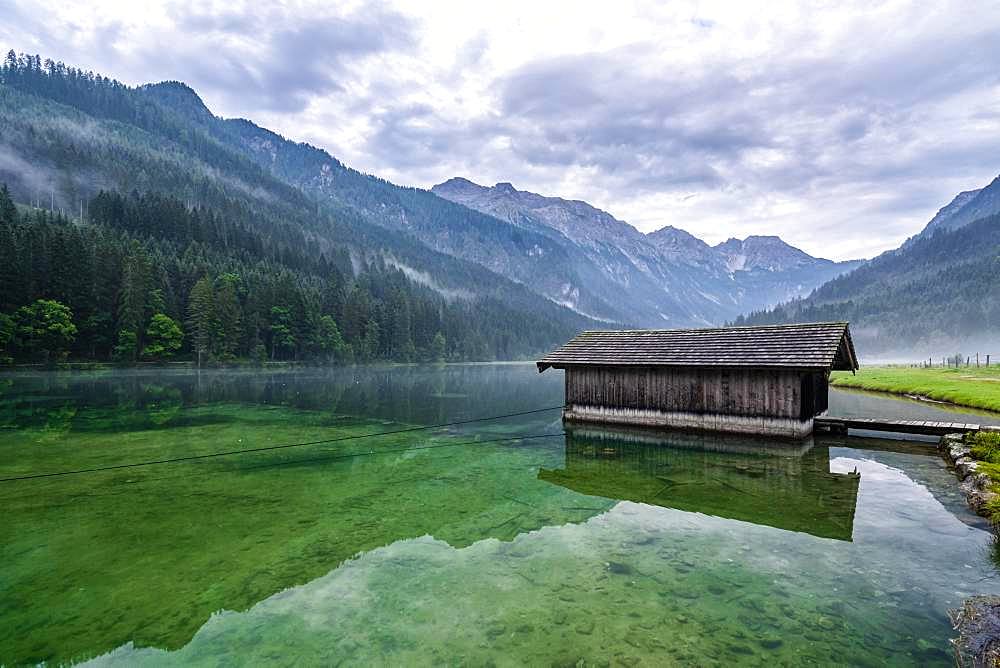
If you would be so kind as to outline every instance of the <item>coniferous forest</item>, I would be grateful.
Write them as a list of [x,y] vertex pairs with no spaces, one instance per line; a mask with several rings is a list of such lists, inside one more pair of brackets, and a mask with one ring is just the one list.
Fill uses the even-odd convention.
[[0,166],[0,359],[17,363],[86,360],[127,363],[184,359],[208,363],[250,359],[327,362],[486,360],[528,358],[571,335],[589,321],[479,267],[435,253],[405,235],[372,226],[348,206],[317,202],[204,131],[197,122],[136,88],[34,56],[9,53],[0,72],[0,119],[5,157]]
[[503,332],[502,312],[491,313],[489,303],[450,302],[429,289],[412,283],[401,270],[382,264],[370,264],[355,278],[347,252],[315,258],[270,246],[257,233],[205,208],[189,208],[172,197],[101,192],[88,202],[89,220],[84,225],[43,209],[17,209],[3,185],[0,197],[0,356],[21,361],[50,361],[67,358],[123,361],[160,361],[183,355],[225,362],[239,358],[336,362],[384,360],[405,361],[487,359],[524,353],[516,341],[490,334],[491,328]]

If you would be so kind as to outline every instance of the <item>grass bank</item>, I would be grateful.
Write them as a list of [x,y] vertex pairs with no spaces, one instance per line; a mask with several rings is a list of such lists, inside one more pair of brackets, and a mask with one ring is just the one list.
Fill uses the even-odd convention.
[[[995,532],[1000,536],[1000,433],[982,431],[966,435],[965,441],[971,448],[970,456],[977,462],[977,472],[984,474],[991,480],[987,490],[997,495],[994,500],[987,503],[986,508]],[[996,555],[1000,559],[1000,541],[995,545]]]
[[918,396],[965,406],[1000,412],[1000,366],[995,365],[990,367],[928,368],[895,366],[875,367],[864,367],[854,375],[847,372],[834,372],[831,377],[831,384],[835,386],[887,392],[898,394]]

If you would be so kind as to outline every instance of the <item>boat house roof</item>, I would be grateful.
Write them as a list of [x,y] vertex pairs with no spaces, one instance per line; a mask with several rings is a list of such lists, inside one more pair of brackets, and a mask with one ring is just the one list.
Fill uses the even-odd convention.
[[628,366],[797,368],[854,371],[859,366],[847,322],[829,322],[763,326],[731,327],[707,329],[594,331],[585,331],[536,362],[540,373],[546,369],[580,366]]

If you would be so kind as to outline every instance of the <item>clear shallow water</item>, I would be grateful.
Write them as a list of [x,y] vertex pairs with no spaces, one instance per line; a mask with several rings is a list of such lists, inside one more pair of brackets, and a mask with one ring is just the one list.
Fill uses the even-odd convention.
[[[989,552],[990,536],[964,507],[954,477],[927,444],[821,436],[799,445],[747,438],[579,429],[563,434],[557,411],[490,422],[230,457],[0,485],[0,664],[91,662],[98,665],[344,664],[606,664],[951,665],[947,611],[973,593],[1000,593]],[[0,379],[0,477],[348,436],[555,406],[562,402],[562,376],[523,364],[318,371],[10,375]],[[835,392],[831,412],[845,399],[856,416],[910,405],[884,398]],[[500,437],[558,435],[496,443]]]

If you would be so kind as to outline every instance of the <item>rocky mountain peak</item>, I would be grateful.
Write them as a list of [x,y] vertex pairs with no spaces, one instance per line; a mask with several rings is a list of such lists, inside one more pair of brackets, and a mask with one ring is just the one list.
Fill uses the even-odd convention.
[[462,177],[453,177],[444,182],[436,185],[431,189],[435,191],[441,190],[443,191],[456,190],[454,191],[468,190],[477,191],[486,190],[486,188],[467,179]]
[[953,200],[939,210],[918,236],[925,237],[933,234],[939,230],[953,230],[964,226],[979,219],[1000,213],[1000,175],[988,185],[980,189],[960,192]]
[[784,242],[780,237],[771,235],[751,235],[742,240],[731,238],[715,246],[716,250],[723,254],[729,271],[751,271],[755,270],[782,271],[813,262],[818,260],[803,251]]

